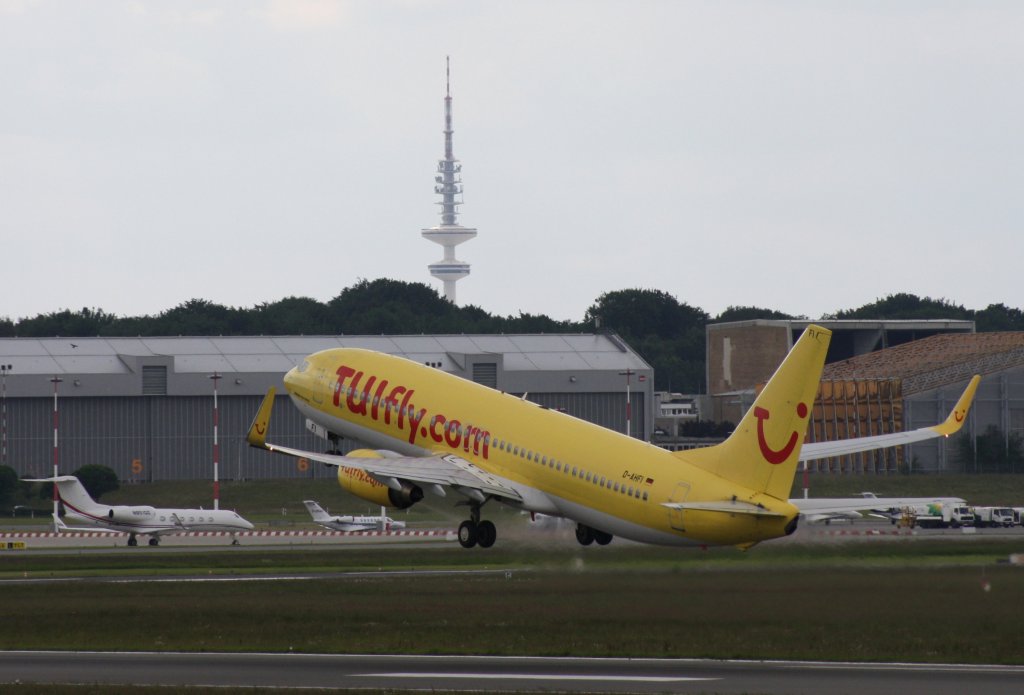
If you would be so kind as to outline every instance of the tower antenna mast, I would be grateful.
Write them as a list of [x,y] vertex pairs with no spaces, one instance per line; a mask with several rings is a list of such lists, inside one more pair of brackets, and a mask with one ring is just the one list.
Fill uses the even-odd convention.
[[443,259],[428,266],[430,274],[443,282],[445,296],[451,303],[456,304],[456,282],[470,275],[470,264],[455,258],[455,246],[475,238],[478,230],[457,224],[458,207],[462,202],[463,187],[461,177],[461,164],[453,155],[452,101],[450,86],[450,58],[446,56],[446,92],[444,100],[445,127],[444,131],[444,157],[439,160],[435,180],[434,192],[441,196],[441,225],[422,230],[422,237],[441,245],[444,250]]

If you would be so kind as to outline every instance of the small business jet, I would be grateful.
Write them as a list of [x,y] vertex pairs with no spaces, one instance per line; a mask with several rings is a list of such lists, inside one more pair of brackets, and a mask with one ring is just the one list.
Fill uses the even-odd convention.
[[[406,509],[430,494],[444,499],[450,493],[469,510],[469,518],[459,525],[458,538],[462,547],[491,547],[498,536],[494,523],[481,517],[484,506],[494,501],[522,511],[568,518],[576,523],[576,539],[582,544],[607,544],[615,535],[640,542],[679,546],[734,545],[743,548],[795,532],[804,500],[788,500],[798,461],[910,443],[959,431],[979,380],[975,376],[945,422],[919,430],[841,441],[803,444],[832,331],[813,324],[806,329],[729,438],[715,447],[673,452],[398,356],[354,348],[329,349],[311,355],[284,376],[284,385],[310,430],[329,442],[329,454],[276,445],[266,440],[276,391],[268,391],[246,436],[252,446],[337,467],[340,486],[368,502]],[[342,456],[335,452],[343,436],[370,446]]]
[[356,531],[386,531],[405,528],[405,521],[396,521],[386,516],[385,507],[381,505],[381,514],[377,516],[363,516],[341,515],[331,516],[314,500],[305,500],[304,504],[310,513],[314,522],[320,525],[334,530],[351,532]]
[[128,546],[137,546],[137,535],[150,535],[149,546],[159,545],[159,535],[192,531],[227,531],[232,533],[232,544],[238,544],[233,533],[254,529],[253,525],[233,511],[219,510],[156,508],[145,505],[104,505],[93,500],[76,476],[59,476],[40,479],[29,479],[29,482],[52,482],[56,485],[59,498],[68,519],[75,523],[87,524],[88,528],[69,527],[58,514],[54,514],[54,523],[57,531],[74,531],[104,529],[130,534],[127,542]]

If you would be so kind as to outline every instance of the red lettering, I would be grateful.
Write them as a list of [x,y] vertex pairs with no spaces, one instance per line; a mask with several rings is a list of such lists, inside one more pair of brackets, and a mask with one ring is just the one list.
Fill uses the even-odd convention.
[[400,386],[396,386],[391,392],[387,399],[387,405],[385,411],[385,424],[389,425],[391,421],[390,416],[392,408],[397,409],[399,405],[398,397],[406,392],[405,387]]
[[359,385],[365,372],[359,371],[354,376],[351,385],[351,389],[346,400],[348,408],[351,412],[365,416],[367,411],[366,406],[366,391],[362,393],[363,399],[357,403],[356,398],[358,394]]
[[355,370],[353,368],[342,365],[336,371],[338,378],[334,386],[333,403],[336,407],[340,407],[340,398],[344,382],[348,378],[355,374]]
[[445,440],[448,445],[453,448],[458,448],[461,441],[461,433],[460,429],[461,423],[457,420],[452,420],[448,422],[448,427],[445,432]]
[[417,412],[410,412],[409,420],[410,424],[409,443],[413,444],[419,431],[419,425],[427,413],[424,407]]
[[439,414],[433,417],[431,423],[429,432],[431,437],[434,441],[440,443],[443,439],[442,431],[438,431],[438,425],[443,425],[446,421],[445,416]]
[[405,417],[408,413],[411,417],[412,412],[409,408],[409,403],[414,392],[414,390],[402,390],[406,392],[400,406],[398,422],[398,428],[403,430]]
[[[372,420],[378,420],[379,407],[383,401],[383,393],[388,383],[387,379],[383,379],[378,386],[376,393],[374,395],[374,399],[372,407]],[[386,412],[386,405],[385,410]]]
[[[393,411],[397,410],[396,429],[403,430],[408,425],[408,444],[415,444],[418,438],[427,438],[439,444],[443,443],[452,449],[462,448],[464,452],[489,458],[490,432],[474,425],[463,426],[458,419],[449,420],[444,414],[434,414],[428,423],[424,422],[427,417],[427,408],[416,409],[412,402],[416,390],[399,385],[389,388],[390,381],[342,364],[336,370],[337,378],[333,386],[333,402],[336,407],[342,407],[342,395],[345,394],[345,407],[354,414],[370,418],[375,421],[380,420],[382,407],[384,425],[391,426]],[[345,472],[351,477],[376,486],[381,483],[360,469],[346,468]]]

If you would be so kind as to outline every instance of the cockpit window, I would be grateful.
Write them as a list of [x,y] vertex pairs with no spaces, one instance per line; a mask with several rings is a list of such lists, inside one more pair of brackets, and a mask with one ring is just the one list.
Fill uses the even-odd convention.
[[301,365],[299,365],[297,369],[299,373],[303,373],[307,371],[310,365],[309,361],[308,360],[304,360]]

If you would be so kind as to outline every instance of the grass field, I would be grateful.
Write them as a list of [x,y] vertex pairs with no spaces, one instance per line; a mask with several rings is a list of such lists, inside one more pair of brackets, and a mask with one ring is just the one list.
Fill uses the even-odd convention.
[[[520,547],[481,554],[458,549],[317,551],[59,556],[25,555],[0,559],[3,578],[186,573],[205,576],[276,572],[386,570],[369,576],[252,582],[134,582],[82,581],[52,584],[4,583],[0,643],[2,649],[194,650],[566,655],[1002,663],[1024,663],[1019,634],[1024,620],[1024,569],[1000,561],[1018,550],[1015,542],[974,539],[943,542],[891,542],[829,546],[778,546],[764,552],[699,552],[628,546],[559,552]],[[497,569],[496,573],[435,576],[387,574],[411,568]]]

